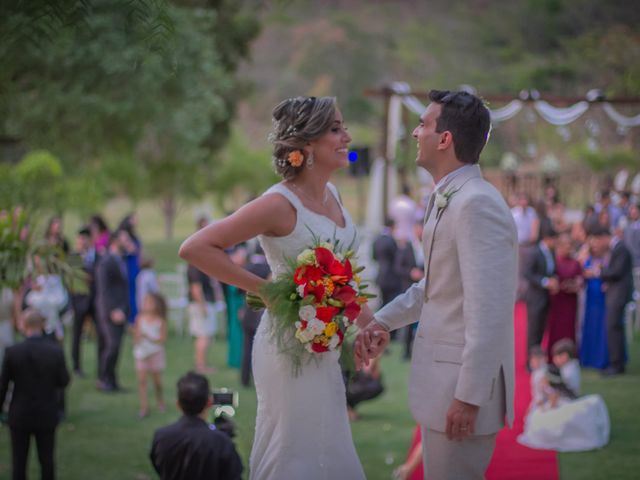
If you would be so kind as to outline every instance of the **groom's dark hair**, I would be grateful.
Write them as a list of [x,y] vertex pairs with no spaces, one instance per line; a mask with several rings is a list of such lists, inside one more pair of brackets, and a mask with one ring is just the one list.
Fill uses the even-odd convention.
[[429,95],[429,100],[442,106],[440,115],[437,120],[435,132],[440,133],[448,130],[453,135],[454,149],[457,159],[464,163],[474,164],[479,162],[480,154],[487,142],[491,126],[490,115],[489,111],[481,99],[470,93],[463,91],[454,92],[435,90],[430,90]]

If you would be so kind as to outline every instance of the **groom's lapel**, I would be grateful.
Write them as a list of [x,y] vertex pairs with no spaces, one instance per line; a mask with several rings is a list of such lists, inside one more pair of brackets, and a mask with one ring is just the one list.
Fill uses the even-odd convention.
[[442,194],[452,191],[456,191],[462,188],[470,179],[481,177],[481,172],[478,164],[471,167],[467,167],[464,172],[457,175],[433,192],[429,204],[432,207],[427,212],[425,227],[426,235],[424,239],[424,249],[426,262],[425,273],[425,302],[429,301],[428,300],[429,280],[432,256],[434,254],[433,247],[433,242],[437,231],[438,225],[445,211],[441,212],[435,204],[435,197],[438,192]]

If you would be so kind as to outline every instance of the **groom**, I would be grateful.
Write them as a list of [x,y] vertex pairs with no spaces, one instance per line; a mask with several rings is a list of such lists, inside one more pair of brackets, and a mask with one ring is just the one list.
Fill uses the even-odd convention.
[[514,363],[513,313],[517,282],[517,237],[512,215],[500,193],[482,177],[478,162],[490,131],[490,113],[480,99],[466,92],[430,91],[431,102],[413,133],[418,145],[416,164],[430,171],[437,186],[428,204],[423,237],[425,260],[425,277],[375,314],[361,320],[362,324],[372,320],[356,339],[356,361],[361,366],[380,353],[388,341],[388,332],[419,320],[413,350],[409,395],[412,413],[422,428],[426,479],[482,479],[493,452],[497,432],[503,427],[505,419],[511,424],[513,417]]

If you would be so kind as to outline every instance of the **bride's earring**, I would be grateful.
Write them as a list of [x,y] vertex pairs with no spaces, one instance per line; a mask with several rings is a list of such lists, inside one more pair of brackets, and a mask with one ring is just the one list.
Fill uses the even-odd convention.
[[313,168],[314,161],[314,157],[312,152],[308,154],[306,160],[306,165],[309,169]]

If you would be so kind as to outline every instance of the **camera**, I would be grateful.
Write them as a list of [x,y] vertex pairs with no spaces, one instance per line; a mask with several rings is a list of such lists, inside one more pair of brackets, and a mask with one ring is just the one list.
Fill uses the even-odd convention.
[[231,391],[225,388],[214,390],[212,392],[213,401],[214,405],[220,407],[229,406],[237,408],[238,404],[238,392]]
[[238,393],[225,388],[222,388],[211,391],[214,409],[214,419],[223,415],[229,418],[233,417],[235,414],[235,410],[238,406]]
[[235,425],[231,418],[235,415],[235,409],[238,405],[238,392],[232,391],[225,388],[212,390],[212,396],[214,407],[213,422],[217,429],[225,433],[232,438],[235,436]]

